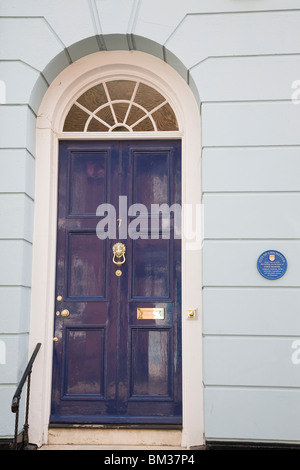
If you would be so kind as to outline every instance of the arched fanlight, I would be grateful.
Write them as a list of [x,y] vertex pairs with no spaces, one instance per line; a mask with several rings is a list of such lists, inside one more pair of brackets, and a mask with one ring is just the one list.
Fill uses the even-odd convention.
[[178,123],[174,112],[171,106],[162,94],[150,86],[138,81],[126,80],[113,80],[102,82],[85,91],[72,105],[65,119],[63,130],[65,132],[113,132],[164,131],[178,131]]

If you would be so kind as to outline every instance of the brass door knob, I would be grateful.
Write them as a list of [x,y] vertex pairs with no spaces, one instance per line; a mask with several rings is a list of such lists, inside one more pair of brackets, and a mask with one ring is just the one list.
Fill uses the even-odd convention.
[[61,312],[61,316],[64,317],[68,317],[70,314],[69,310],[65,309]]

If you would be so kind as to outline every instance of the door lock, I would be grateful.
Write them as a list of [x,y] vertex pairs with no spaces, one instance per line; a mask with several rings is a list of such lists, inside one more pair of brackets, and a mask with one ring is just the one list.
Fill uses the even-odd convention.
[[61,312],[59,311],[56,311],[56,316],[60,316],[60,315],[64,317],[68,317],[70,314],[69,310],[66,309]]
[[64,317],[68,317],[70,314],[69,310],[65,309],[61,312],[61,316]]

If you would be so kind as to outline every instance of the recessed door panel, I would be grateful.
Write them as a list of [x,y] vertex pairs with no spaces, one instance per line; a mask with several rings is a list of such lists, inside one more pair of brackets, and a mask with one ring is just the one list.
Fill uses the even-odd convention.
[[97,206],[102,202],[106,202],[106,163],[108,159],[107,152],[96,152],[92,153],[84,152],[77,152],[75,151],[71,153],[69,161],[69,177],[68,181],[69,185],[69,215],[90,215],[95,216]]
[[105,369],[104,354],[105,328],[88,328],[84,329],[76,328],[67,328],[65,333],[66,335],[65,339],[66,347],[65,355],[66,359],[64,375],[66,380],[64,386],[64,398],[102,398],[104,393],[104,381]]
[[149,211],[151,208],[151,204],[169,204],[170,181],[169,175],[170,165],[170,151],[165,152],[161,151],[148,150],[143,152],[134,152],[134,174],[133,172],[134,184],[133,186],[134,192],[133,202],[145,205]]
[[83,297],[87,298],[96,297],[105,297],[105,281],[106,277],[105,264],[105,241],[99,239],[94,232],[70,232],[68,235],[68,266],[69,270],[68,277],[68,297]]
[[165,299],[169,299],[170,295],[170,240],[160,240],[148,238],[147,240],[143,239],[136,240],[133,244],[133,298],[152,298],[164,300]]
[[138,328],[140,329],[132,329],[132,390],[131,397],[141,397],[156,398],[169,397],[172,389],[171,384],[171,368],[170,363],[171,359],[170,348],[170,331],[167,329]]

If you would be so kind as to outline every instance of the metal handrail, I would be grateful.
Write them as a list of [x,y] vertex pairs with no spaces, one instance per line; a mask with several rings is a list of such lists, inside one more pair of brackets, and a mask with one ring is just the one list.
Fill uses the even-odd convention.
[[38,353],[42,343],[37,343],[33,353],[23,374],[16,391],[13,397],[11,407],[11,411],[16,414],[15,425],[15,433],[12,447],[13,451],[18,449],[18,445],[17,441],[18,433],[19,409],[19,405],[24,384],[27,379],[27,394],[26,405],[25,422],[23,430],[23,435],[21,449],[27,449],[29,444],[28,433],[29,426],[28,422],[29,412],[30,385],[31,374],[34,361]]

